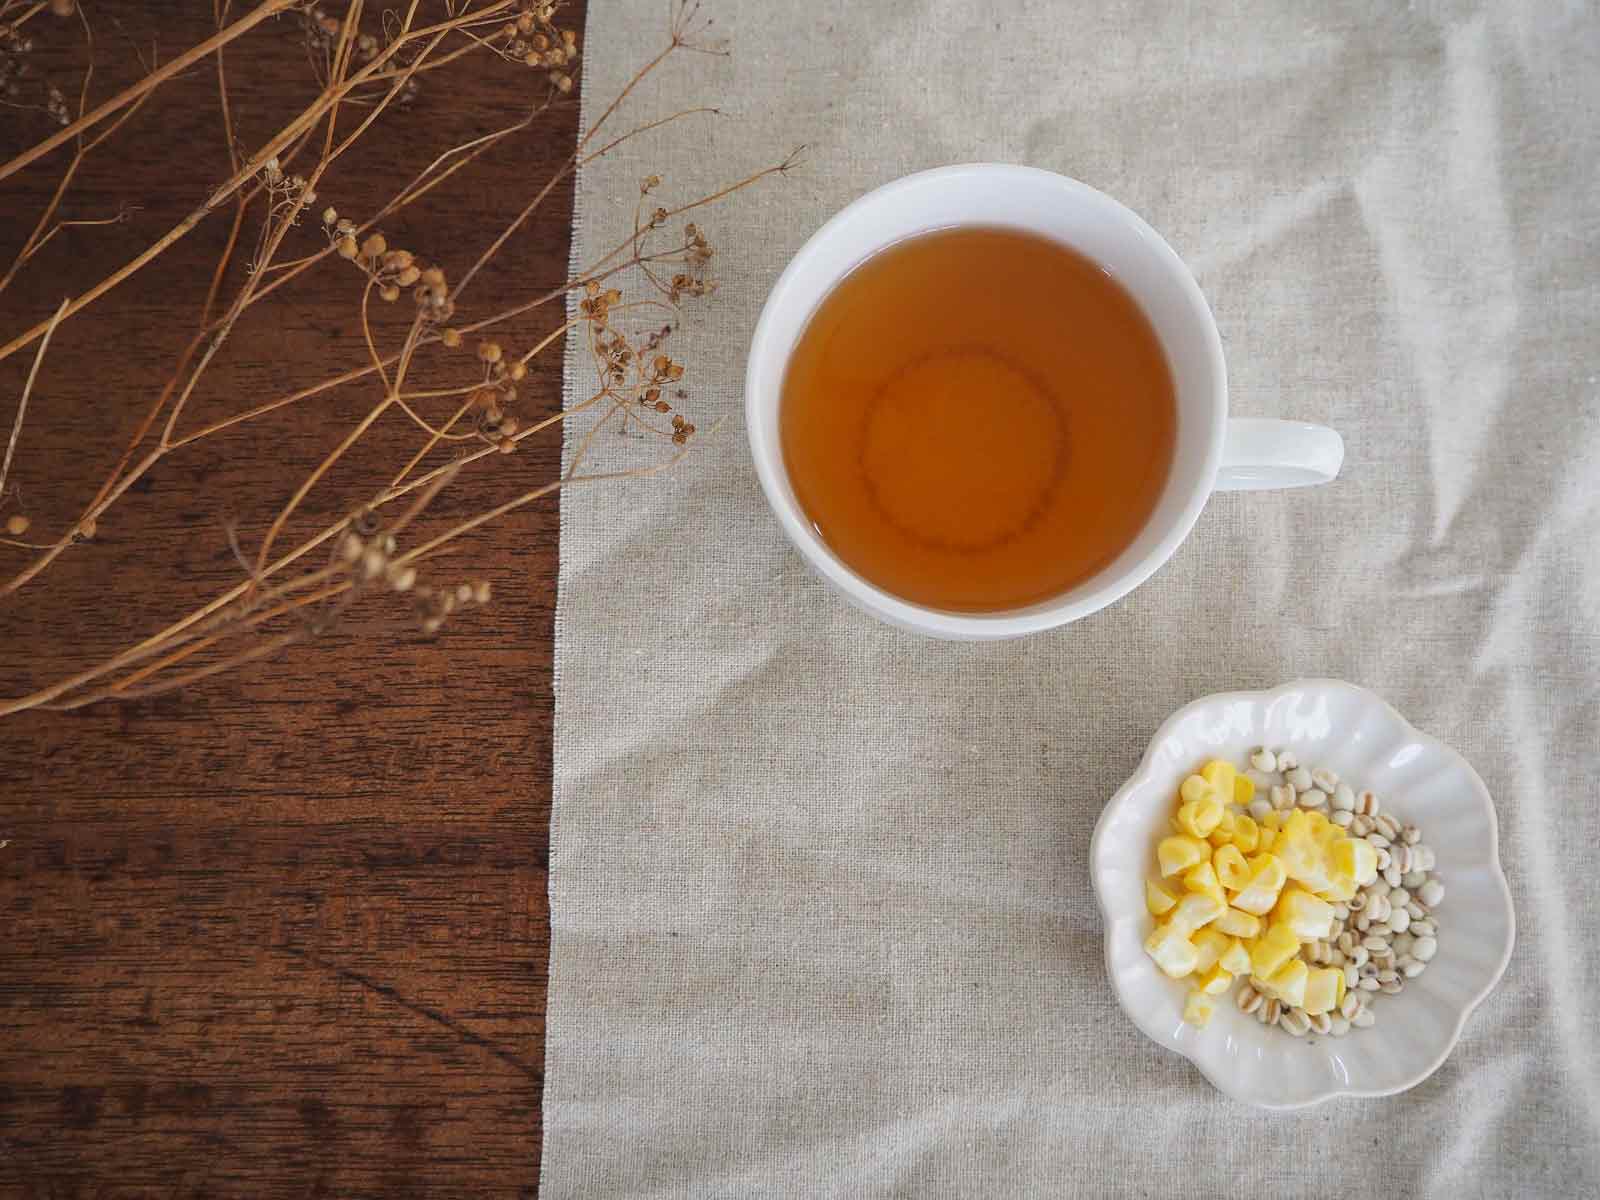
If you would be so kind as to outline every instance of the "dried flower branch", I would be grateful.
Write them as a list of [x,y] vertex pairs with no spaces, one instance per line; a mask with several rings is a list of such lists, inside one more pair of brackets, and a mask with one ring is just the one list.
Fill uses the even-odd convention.
[[[74,156],[0,288],[62,228],[60,201],[79,166],[170,79],[212,57],[230,172],[184,219],[94,286],[62,301],[51,317],[0,344],[0,360],[32,346],[33,359],[0,472],[0,504],[34,384],[58,328],[164,253],[220,208],[232,212],[196,326],[107,477],[64,527],[38,541],[17,541],[33,522],[13,513],[0,552],[42,551],[0,578],[0,598],[38,580],[62,554],[94,537],[102,522],[165,457],[224,433],[245,436],[265,417],[338,390],[369,389],[370,401],[290,488],[259,532],[228,524],[225,537],[243,578],[153,634],[48,685],[0,703],[0,714],[155,695],[267,657],[341,627],[362,600],[400,599],[407,619],[425,634],[436,634],[457,614],[491,600],[486,580],[442,577],[434,560],[473,532],[564,488],[663,470],[677,460],[697,430],[677,407],[685,368],[666,349],[685,301],[713,293],[713,244],[695,223],[669,233],[677,217],[793,166],[794,156],[711,194],[670,207],[655,202],[661,179],[645,181],[633,230],[615,248],[562,284],[467,313],[464,294],[569,174],[638,135],[714,109],[696,108],[654,119],[612,136],[610,124],[639,83],[679,50],[703,50],[696,6],[675,8],[664,49],[638,71],[543,182],[458,274],[424,245],[396,246],[382,227],[523,130],[573,89],[580,47],[550,0],[441,0],[434,16],[417,0],[368,20],[365,0],[351,0],[338,12],[299,0],[267,0],[235,18],[229,0],[214,0],[215,33],[91,109],[87,68],[75,120],[0,167],[0,182],[71,142]],[[440,152],[362,220],[360,197],[334,202],[328,173],[385,115],[399,111],[424,76],[475,57],[534,74],[542,91],[519,120]],[[196,425],[183,419],[247,313],[313,270],[325,289],[350,288],[365,358],[312,384]],[[319,91],[250,152],[239,147],[224,52],[272,16],[293,11]],[[465,496],[528,438],[580,414],[590,422],[563,473],[407,543],[444,488]],[[582,402],[535,420],[525,419],[530,362],[581,333],[594,359],[600,386]],[[401,420],[418,438],[376,487],[333,481],[339,465],[387,418]],[[619,471],[586,471],[592,439],[604,428],[632,429],[667,443],[667,458]],[[577,292],[575,308],[553,331],[525,341],[508,332],[516,320]],[[305,530],[301,514],[313,492],[339,486],[344,516]],[[13,29],[40,10],[1,0],[0,17]],[[625,300],[622,277],[634,270],[654,295]]]

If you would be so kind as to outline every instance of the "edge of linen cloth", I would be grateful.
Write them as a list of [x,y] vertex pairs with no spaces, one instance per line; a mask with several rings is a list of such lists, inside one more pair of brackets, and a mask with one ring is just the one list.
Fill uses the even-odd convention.
[[[557,489],[558,519],[558,555],[557,592],[552,634],[552,690],[553,700],[551,753],[552,757],[551,804],[548,837],[553,847],[560,777],[555,768],[559,758],[562,701],[560,648],[563,638],[568,592],[562,585],[566,560],[566,542],[561,535],[565,527],[567,489]],[[555,946],[557,932],[553,883],[555,866],[553,855],[547,855],[547,904],[551,920],[546,976],[543,1080],[539,1099],[541,1152],[539,1162],[539,1192],[544,1194],[549,1161],[550,1125],[545,1118],[546,1098],[550,1093],[551,1063],[547,1050],[551,1040],[550,984],[556,959]],[[573,278],[580,266],[580,235],[587,169],[580,161],[574,172],[567,279]],[[574,370],[578,360],[578,341],[569,335],[564,344],[561,403],[563,414],[571,409],[574,397]],[[590,123],[590,93],[580,79],[578,124],[575,133],[575,145],[583,140]],[[571,424],[563,419],[561,426],[562,443],[561,468],[565,473],[572,451]],[[567,292],[565,320],[572,321],[580,301],[577,292]],[[589,14],[586,8],[580,44],[588,46]]]

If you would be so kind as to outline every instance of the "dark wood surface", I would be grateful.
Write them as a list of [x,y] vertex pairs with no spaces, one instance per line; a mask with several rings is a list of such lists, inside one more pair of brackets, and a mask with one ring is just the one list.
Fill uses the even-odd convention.
[[[412,626],[374,619],[167,698],[0,720],[0,1196],[525,1196],[537,1191],[548,936],[547,864],[558,511],[547,502],[515,515],[441,561],[462,578],[491,580],[496,600],[428,639]],[[301,470],[332,446],[372,397],[355,389],[318,398],[250,430],[200,443],[170,456],[103,521],[98,536],[0,608],[0,693],[17,695],[157,628],[240,576],[223,531],[233,521],[249,546]],[[107,471],[193,327],[227,225],[224,211],[127,285],[60,329],[34,394],[12,476],[38,535],[58,529]],[[171,84],[84,168],[63,215],[92,218],[139,205],[123,225],[66,230],[0,299],[0,327],[8,336],[138,251],[191,207],[226,167],[212,70],[199,67]],[[336,271],[315,272],[248,317],[196,402],[198,416],[225,413],[362,361],[354,282]],[[344,212],[361,217],[439,150],[514,119],[533,94],[530,75],[496,64],[430,79],[410,111],[389,118],[322,192]],[[460,269],[573,145],[575,95],[430,202],[388,225],[389,241]],[[228,55],[241,138],[250,147],[314,90],[295,20],[267,23]],[[101,97],[134,75],[133,46],[169,59],[208,32],[211,6],[100,2],[93,5]],[[568,255],[570,188],[563,185],[476,291],[476,314],[563,277]],[[555,434],[502,459],[468,495],[442,495],[440,511],[464,515],[550,475],[560,458]],[[0,265],[10,258],[66,162],[62,153],[0,186]],[[0,161],[49,132],[43,114],[0,109]],[[560,358],[547,354],[523,391],[525,416],[559,405]],[[306,524],[348,510],[361,475],[354,467],[314,494]],[[29,354],[0,363],[0,419],[8,433]],[[399,419],[381,426],[373,454],[391,463],[415,446],[415,431]],[[523,347],[559,319],[555,311],[516,322],[505,339]],[[36,41],[67,39],[69,28],[38,17]],[[74,95],[78,76],[58,64],[64,92]],[[581,30],[581,5],[570,5],[563,21]]]

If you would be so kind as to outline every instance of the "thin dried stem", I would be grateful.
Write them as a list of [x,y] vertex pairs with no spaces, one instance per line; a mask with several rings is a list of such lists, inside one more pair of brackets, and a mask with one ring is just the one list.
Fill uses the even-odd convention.
[[309,635],[307,631],[297,629],[276,635],[253,647],[247,648],[217,662],[168,678],[159,684],[127,690],[113,688],[62,703],[48,704],[41,706],[59,711],[76,709],[114,696],[124,700],[134,700],[148,698],[185,687],[204,679],[275,654],[286,647],[306,639]]
[[[226,45],[218,47],[215,53],[215,61],[219,98],[219,109],[223,128],[225,148],[229,158],[230,168],[235,172],[239,170],[238,149],[233,127],[231,102],[226,73]],[[224,27],[231,10],[232,0],[214,0],[213,6],[214,22],[220,30]]]
[[45,356],[50,339],[64,314],[68,303],[64,300],[49,323],[49,327],[41,339],[23,387],[4,456],[0,463],[0,498],[4,497],[4,489],[25,418],[27,407],[39,370]]
[[401,564],[409,564],[426,559],[450,542],[496,519],[565,488],[578,485],[652,476],[670,470],[689,452],[684,447],[668,459],[658,463],[631,469],[580,476],[567,475],[558,480],[540,486],[463,522],[398,556],[394,561]]
[[475,401],[470,398],[460,405],[442,429],[434,433],[395,476],[389,486],[391,490],[400,485],[414,468],[444,439],[451,436],[449,432],[463,417],[475,407]]
[[[19,29],[28,21],[48,6],[48,0],[36,0],[31,4],[22,4],[24,11],[17,18],[7,18],[9,26],[14,30]],[[0,18],[11,10],[11,4],[6,4],[0,11]]]

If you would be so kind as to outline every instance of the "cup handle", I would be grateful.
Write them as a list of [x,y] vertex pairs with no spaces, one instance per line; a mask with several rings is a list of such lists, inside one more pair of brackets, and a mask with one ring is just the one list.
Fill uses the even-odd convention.
[[1221,463],[1214,486],[1217,491],[1259,490],[1302,487],[1332,482],[1339,473],[1345,453],[1342,437],[1333,429],[1315,424],[1266,418],[1233,418],[1228,421]]

